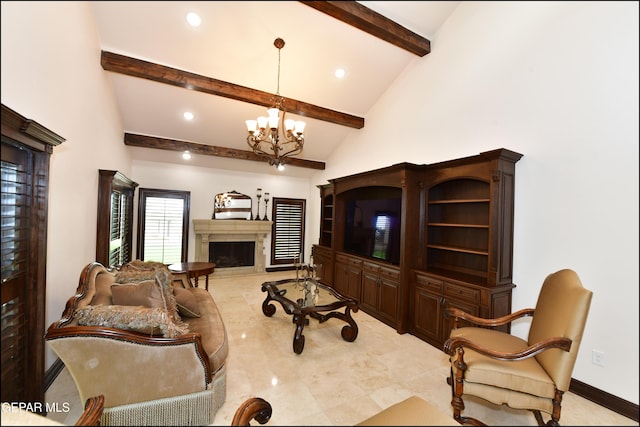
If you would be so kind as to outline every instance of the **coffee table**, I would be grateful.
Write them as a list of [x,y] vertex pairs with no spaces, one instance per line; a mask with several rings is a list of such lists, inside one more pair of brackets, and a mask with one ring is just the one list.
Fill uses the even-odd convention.
[[[304,326],[309,324],[308,315],[322,323],[332,318],[337,318],[347,323],[341,330],[341,337],[348,342],[353,342],[358,334],[358,327],[355,321],[351,316],[351,311],[357,312],[359,308],[357,300],[345,296],[311,278],[304,279],[286,279],[262,283],[262,291],[267,292],[267,296],[262,305],[263,313],[269,318],[276,312],[276,306],[269,302],[278,301],[286,313],[292,315],[292,321],[296,326],[293,341],[293,349],[296,354],[302,354],[305,342],[305,338],[302,333]],[[339,311],[344,307],[344,312]]]

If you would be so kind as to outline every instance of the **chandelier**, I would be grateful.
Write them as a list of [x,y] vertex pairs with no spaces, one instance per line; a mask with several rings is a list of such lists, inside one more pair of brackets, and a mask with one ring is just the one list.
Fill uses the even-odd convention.
[[[261,116],[256,120],[245,120],[248,132],[247,141],[254,153],[264,158],[271,166],[277,166],[279,170],[284,170],[285,158],[302,152],[304,141],[304,134],[305,122],[289,119],[285,120],[286,111],[283,105],[286,100],[279,95],[280,73],[280,51],[285,44],[284,39],[276,38],[273,45],[278,49],[278,68],[277,89],[272,108],[268,109],[268,117]],[[282,119],[279,118],[282,111]],[[279,124],[281,129],[277,129]]]

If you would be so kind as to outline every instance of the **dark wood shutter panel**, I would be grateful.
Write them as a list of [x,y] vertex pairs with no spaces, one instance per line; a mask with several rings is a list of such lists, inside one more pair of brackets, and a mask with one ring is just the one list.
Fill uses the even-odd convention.
[[[2,325],[2,352],[2,402],[8,401],[19,396],[26,397],[24,369],[27,365],[25,357],[28,345],[27,340],[28,334],[25,308],[29,240],[30,232],[28,228],[30,212],[31,188],[31,172],[18,164],[2,161],[1,166],[2,205],[1,213],[2,303],[1,315]],[[18,154],[25,157],[29,155],[25,152]],[[24,159],[25,164],[29,163],[29,159]]]
[[271,264],[291,264],[295,262],[296,257],[300,256],[304,261],[304,230],[305,208],[305,199],[300,199],[273,198],[273,231],[272,254]]

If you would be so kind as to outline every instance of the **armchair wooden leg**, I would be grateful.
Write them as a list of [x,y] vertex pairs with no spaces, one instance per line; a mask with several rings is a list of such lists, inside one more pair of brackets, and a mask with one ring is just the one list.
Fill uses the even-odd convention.
[[453,367],[451,370],[450,378],[446,381],[451,385],[452,393],[452,399],[451,404],[453,408],[453,417],[459,424],[464,425],[485,426],[487,425],[475,418],[471,417],[465,417],[461,415],[462,412],[465,408],[464,402],[462,398],[464,385],[464,374],[467,368],[467,366],[464,360],[464,349],[460,346],[457,350],[457,357],[454,363],[456,370],[456,375],[453,374]]
[[453,367],[451,371],[452,373],[451,389],[452,387],[452,399],[451,404],[453,408],[453,418],[462,425],[462,420],[461,413],[465,407],[462,397],[463,393],[463,383],[464,373],[467,367],[464,361],[464,350],[460,346],[457,350],[457,355],[454,364],[456,368],[456,372],[453,376]]

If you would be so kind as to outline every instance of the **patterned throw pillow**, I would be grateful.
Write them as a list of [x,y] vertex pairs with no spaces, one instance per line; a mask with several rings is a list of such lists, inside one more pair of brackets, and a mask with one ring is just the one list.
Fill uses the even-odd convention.
[[120,270],[116,275],[116,282],[120,283],[137,282],[150,279],[155,278],[160,285],[167,304],[167,310],[171,317],[176,322],[181,322],[173,292],[172,281],[172,276],[170,271],[166,265],[158,262],[147,262],[139,260],[134,260],[122,266]]
[[75,314],[78,324],[84,326],[97,326],[108,327],[139,332],[154,335],[160,335],[171,338],[188,333],[188,327],[184,324],[178,325],[171,320],[165,310],[160,308],[151,308],[138,306],[104,305],[88,306],[78,309]]

